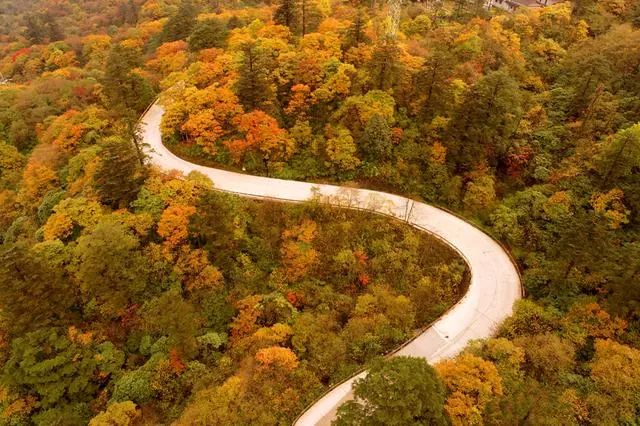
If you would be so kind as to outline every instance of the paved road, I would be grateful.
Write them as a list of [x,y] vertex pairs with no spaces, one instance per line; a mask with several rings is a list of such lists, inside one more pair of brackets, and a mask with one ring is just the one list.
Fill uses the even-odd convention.
[[[471,279],[467,293],[458,303],[428,329],[396,353],[406,355],[426,358],[431,364],[458,354],[470,340],[489,337],[494,333],[498,324],[512,313],[512,306],[521,296],[521,284],[517,270],[510,258],[500,245],[480,230],[454,215],[432,206],[387,193],[361,189],[347,189],[332,185],[324,185],[252,176],[196,165],[174,155],[161,143],[160,124],[164,109],[156,103],[142,118],[142,133],[151,162],[163,169],[181,171],[186,174],[195,170],[209,176],[217,189],[254,197],[265,197],[294,201],[303,201],[315,196],[333,204],[366,209],[394,216],[432,234],[446,242],[462,255],[470,267]],[[299,426],[307,426],[329,424],[339,404],[351,396],[350,390],[354,377],[331,391],[304,413],[295,424]]]

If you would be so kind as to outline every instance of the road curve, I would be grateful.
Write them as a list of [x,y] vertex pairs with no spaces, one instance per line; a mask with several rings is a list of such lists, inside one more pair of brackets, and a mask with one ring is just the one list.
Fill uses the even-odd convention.
[[[141,118],[141,132],[151,163],[165,170],[178,170],[186,174],[192,171],[198,171],[208,176],[214,183],[216,189],[257,198],[268,198],[291,201],[303,201],[318,196],[325,202],[352,208],[364,209],[396,217],[443,240],[456,250],[466,260],[471,272],[469,289],[461,300],[429,328],[400,349],[394,354],[426,358],[431,364],[455,356],[465,347],[470,340],[490,337],[502,321],[511,314],[514,302],[521,298],[521,284],[518,272],[510,257],[498,243],[474,226],[454,215],[435,207],[392,194],[362,189],[348,189],[337,186],[316,184],[246,175],[193,164],[174,155],[162,143],[160,125],[164,109],[156,103]],[[307,410],[296,422],[296,426],[307,426],[329,424],[341,402],[349,398],[353,381],[367,373],[361,373],[333,389]]]

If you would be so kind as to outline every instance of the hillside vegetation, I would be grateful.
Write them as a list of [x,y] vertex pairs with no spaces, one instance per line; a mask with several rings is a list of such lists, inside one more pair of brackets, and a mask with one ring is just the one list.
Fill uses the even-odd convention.
[[[114,424],[177,422],[183,424],[287,424],[326,387],[373,360],[371,380],[359,384],[358,399],[341,410],[340,424],[634,424],[640,415],[640,215],[640,4],[632,0],[579,0],[510,14],[482,9],[481,2],[460,0],[404,4],[396,26],[386,2],[283,0],[271,3],[182,0],[0,0],[0,72],[8,81],[0,86],[0,278],[2,390],[0,423],[21,424]],[[432,368],[416,360],[374,361],[377,356],[409,337],[415,328],[432,320],[460,295],[465,268],[447,248],[400,225],[314,205],[293,207],[244,201],[214,193],[204,177],[163,174],[145,165],[136,125],[139,116],[158,94],[167,110],[162,125],[164,140],[174,152],[195,162],[288,179],[331,181],[384,189],[448,207],[468,217],[509,246],[521,267],[526,295],[494,339],[474,343],[461,356]]]

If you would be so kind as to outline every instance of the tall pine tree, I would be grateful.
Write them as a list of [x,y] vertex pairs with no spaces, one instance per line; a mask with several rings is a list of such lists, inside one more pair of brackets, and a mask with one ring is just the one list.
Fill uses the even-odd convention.
[[392,131],[386,119],[381,114],[374,114],[368,121],[365,128],[360,142],[360,146],[365,158],[369,161],[374,162],[384,161],[390,157],[393,149],[392,140]]
[[167,42],[186,39],[191,33],[196,24],[197,11],[191,0],[182,0],[176,13],[169,18],[163,29],[161,39],[163,42]]
[[312,32],[316,28],[319,23],[321,16],[319,9],[318,10],[317,0],[300,0],[300,32],[303,37],[308,33]]
[[136,49],[125,47],[120,44],[116,44],[112,49],[108,58],[103,84],[108,100],[109,107],[116,110],[123,115],[136,115],[147,107],[154,97],[154,92],[150,83],[143,77],[139,74],[131,71],[136,67],[140,65],[140,54]]
[[239,78],[236,84],[236,92],[243,106],[249,111],[260,107],[273,97],[273,89],[269,77],[264,55],[260,50],[259,44],[253,42],[249,42],[242,45],[243,59],[238,71],[239,73]]
[[347,30],[345,39],[343,47],[346,49],[356,46],[361,43],[367,42],[369,40],[365,34],[365,29],[367,18],[365,12],[361,9],[359,9],[351,25]]
[[144,170],[140,167],[139,160],[139,155],[135,150],[131,142],[117,138],[109,138],[103,143],[101,153],[100,151],[101,160],[94,177],[95,186],[98,194],[102,202],[116,208],[128,206],[135,198],[144,179]]
[[119,114],[125,129],[125,137],[134,142],[138,155],[138,160],[142,164],[143,157],[137,133],[138,119],[139,114],[153,101],[155,94],[151,84],[141,75],[132,70],[139,65],[139,51],[117,44],[112,49],[109,55],[103,84],[107,99],[108,107]]
[[292,33],[296,33],[298,25],[298,8],[295,0],[282,0],[277,8],[274,13],[273,19],[277,24],[282,25],[289,27]]

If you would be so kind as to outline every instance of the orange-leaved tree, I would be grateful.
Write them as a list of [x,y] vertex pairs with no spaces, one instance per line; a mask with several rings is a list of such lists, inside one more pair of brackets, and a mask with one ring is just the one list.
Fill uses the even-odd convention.
[[230,141],[226,144],[236,162],[241,162],[245,154],[250,151],[258,152],[262,154],[265,160],[286,161],[294,152],[295,148],[294,141],[285,129],[280,128],[277,121],[272,117],[260,110],[254,110],[254,111],[238,116],[235,121],[238,130],[244,134],[244,138]]
[[295,354],[291,349],[277,346],[273,346],[267,348],[261,349],[257,352],[255,358],[258,363],[260,368],[266,369],[276,367],[287,371],[291,371],[298,367],[299,362]]
[[493,397],[502,395],[502,381],[497,369],[493,363],[470,354],[463,354],[452,360],[446,360],[437,365],[436,369],[443,380],[448,391],[448,397],[445,405],[445,409],[453,425],[482,424],[482,414],[486,406]]
[[174,248],[185,241],[188,236],[188,229],[189,217],[195,213],[195,209],[193,206],[181,205],[172,205],[165,209],[158,223],[158,234],[163,237],[168,248]]
[[284,275],[288,281],[295,281],[305,276],[313,265],[317,262],[319,254],[311,245],[317,233],[317,225],[313,220],[306,219],[301,224],[285,230],[282,235],[283,243],[281,249],[282,261],[284,268]]

